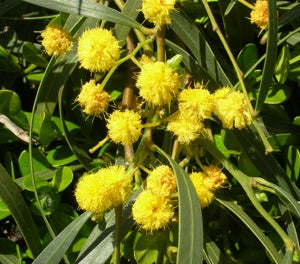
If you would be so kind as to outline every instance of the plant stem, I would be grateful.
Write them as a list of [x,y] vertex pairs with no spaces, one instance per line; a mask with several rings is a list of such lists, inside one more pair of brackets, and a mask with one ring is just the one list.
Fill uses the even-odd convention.
[[205,8],[210,20],[211,21],[213,30],[216,32],[225,49],[234,68],[246,99],[247,100],[247,104],[249,109],[252,114],[254,113],[254,110],[250,101],[243,78],[243,74],[238,65],[232,53],[228,44],[219,27],[216,21],[207,1],[208,0],[202,0],[202,2]]
[[165,37],[166,25],[163,25],[159,28],[158,28],[156,36],[157,50],[157,60],[160,61],[164,62],[165,60]]
[[236,0],[239,2],[245,6],[246,6],[251,9],[253,10],[254,9],[254,5],[251,4],[244,0]]
[[122,205],[115,207],[115,220],[116,218],[115,227],[115,239],[114,252],[112,258],[113,264],[120,264],[120,251],[121,233],[122,215]]

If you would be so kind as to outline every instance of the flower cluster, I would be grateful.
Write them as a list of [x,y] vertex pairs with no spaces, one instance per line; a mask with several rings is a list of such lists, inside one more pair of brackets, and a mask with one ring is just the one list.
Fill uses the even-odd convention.
[[67,31],[63,29],[58,25],[50,25],[46,27],[46,29],[41,32],[42,40],[41,42],[44,47],[47,54],[56,56],[63,55],[71,49],[73,45],[71,39],[71,35]]
[[152,232],[156,230],[165,228],[172,219],[174,215],[174,209],[171,200],[170,196],[176,192],[176,180],[174,174],[168,166],[162,165],[153,170],[149,175],[147,179],[147,185],[146,190],[140,193],[133,206],[132,210],[133,218],[139,226],[141,226],[144,230]]
[[250,14],[250,20],[252,24],[256,24],[257,26],[261,28],[261,30],[265,30],[268,26],[268,1],[266,0],[257,0],[253,9]]
[[94,80],[90,80],[90,81],[83,85],[81,89],[81,91],[77,98],[77,100],[82,107],[84,108],[83,110],[86,114],[91,115],[97,116],[105,112],[108,106],[109,100],[110,100],[110,96],[107,92],[103,90],[100,84],[96,84]]
[[174,6],[176,2],[176,0],[143,0],[142,5],[142,11],[145,17],[148,21],[153,23],[159,27],[165,24],[170,24],[171,22],[170,14],[173,9],[174,11]]
[[132,177],[126,172],[124,167],[111,166],[111,167],[101,169],[95,173],[82,176],[77,184],[75,192],[75,197],[80,208],[87,211],[95,213],[102,213],[108,209],[110,209],[120,205],[125,201],[127,195],[131,189],[131,183]]
[[108,135],[114,143],[120,143],[125,146],[133,143],[137,141],[141,135],[142,127],[141,116],[137,113],[132,110],[127,109],[123,112],[117,110],[112,113],[109,117],[107,121]]
[[92,29],[86,30],[81,36],[78,41],[78,58],[82,67],[92,72],[103,72],[109,70],[115,63],[115,61],[119,59],[120,55],[120,49],[118,41],[112,34],[112,32],[108,30],[96,27]]
[[213,201],[214,197],[214,193],[218,188],[222,187],[226,183],[227,179],[225,175],[220,168],[212,165],[204,167],[204,171],[202,172],[194,172],[189,175],[192,182],[195,188],[199,201],[200,204],[202,208],[207,207]]
[[179,87],[179,77],[176,71],[175,71],[170,67],[166,64],[162,62],[147,62],[143,64],[140,74],[138,76],[136,84],[137,88],[139,88],[139,93],[142,98],[147,102],[155,106],[161,106],[165,104],[170,104],[172,99],[178,91]]

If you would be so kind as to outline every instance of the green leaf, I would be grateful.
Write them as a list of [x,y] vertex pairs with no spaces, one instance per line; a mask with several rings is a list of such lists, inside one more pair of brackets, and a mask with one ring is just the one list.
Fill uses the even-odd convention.
[[[60,194],[57,191],[53,190],[51,191],[44,192],[40,194],[39,195],[39,200],[42,207],[43,213],[46,215],[50,215],[57,210],[60,204],[61,198]],[[41,212],[38,205],[37,201],[35,201],[35,202],[31,204],[31,208],[36,215],[41,215]]]
[[19,97],[18,94],[12,91],[8,90],[0,90],[0,114],[4,114],[8,116],[12,116],[18,114],[21,109],[21,102]]
[[297,146],[299,143],[299,139],[296,135],[288,133],[284,133],[286,134],[277,134],[267,137],[268,140],[272,147],[273,147],[274,151],[280,151],[280,150],[283,146],[287,146],[292,145]]
[[70,224],[53,240],[50,243],[33,262],[35,264],[50,264],[59,263],[70,246],[74,240],[81,228],[89,218],[92,214],[88,212],[85,212],[77,218]]
[[218,195],[217,201],[227,208],[228,209],[238,217],[241,221],[243,223],[247,226],[265,248],[268,252],[272,258],[277,264],[281,264],[281,258],[276,249],[270,240],[265,235],[253,220],[233,201],[232,200],[225,197],[219,196]]
[[24,57],[28,62],[44,68],[47,66],[48,62],[40,53],[40,52],[36,47],[36,46],[31,43],[25,43],[23,47],[23,53]]
[[293,145],[287,147],[289,148],[285,152],[284,159],[285,157],[285,169],[288,176],[295,184],[299,178],[300,172],[300,156],[299,149],[295,146],[291,146]]
[[52,184],[55,189],[59,192],[60,192],[66,189],[71,183],[73,179],[73,173],[71,169],[71,168],[64,166],[65,167],[60,167],[56,172],[52,180]]
[[278,56],[274,71],[276,79],[280,84],[284,84],[287,78],[288,78],[289,70],[289,61],[290,57],[289,48],[287,44],[283,46]]
[[[35,181],[36,189],[40,192],[46,192],[51,190],[52,189],[49,183],[44,179],[40,177],[35,176]],[[31,176],[25,176],[23,179],[23,185],[26,190],[33,192],[35,188],[34,187],[32,183],[32,181]]]
[[11,9],[15,7],[21,3],[23,1],[21,0],[6,0],[2,2],[1,3],[0,16],[1,16]]
[[61,145],[49,151],[47,155],[47,160],[54,166],[62,166],[73,162],[77,160],[77,158],[73,153],[68,146],[64,145]]
[[0,47],[0,72],[16,72],[20,70],[20,66],[18,64],[18,58],[10,54],[1,46]]
[[2,201],[0,201],[0,220],[4,219],[5,218],[11,214],[8,208],[4,202]]
[[178,190],[179,200],[179,240],[178,248],[177,263],[202,263],[203,258],[203,254],[202,250],[203,246],[203,236],[202,217],[201,210],[198,198],[195,190],[193,185],[186,172],[167,154],[156,146],[156,150],[166,158],[172,166],[174,173],[176,177]]
[[249,43],[242,49],[238,55],[237,60],[238,63],[240,68],[243,72],[247,72],[254,64],[259,59],[258,55],[258,51],[256,45],[251,43]]
[[141,30],[142,26],[141,25],[124,14],[112,8],[107,7],[90,1],[84,0],[79,2],[71,0],[50,0],[46,1],[40,0],[23,0],[26,2],[54,10],[75,14],[87,17],[95,18],[108,21],[122,24],[130,27],[134,27]]
[[[32,150],[33,166],[35,172],[42,171],[50,168],[52,166],[51,165],[48,161],[44,155],[39,149],[36,148]],[[29,152],[26,150],[24,150],[20,155],[18,161],[20,171],[23,176],[30,175],[29,156]]]
[[184,17],[181,13],[177,12],[172,12],[171,15],[172,23],[170,27],[175,33],[184,43],[191,51],[194,56],[199,64],[200,65],[207,70],[208,74],[219,84],[224,86],[227,85],[231,85],[231,82],[222,68],[214,53],[199,29],[191,21]]
[[[279,84],[273,83],[275,84],[270,85],[269,89],[265,98],[265,104],[279,104],[284,102],[289,99],[291,93],[290,88],[290,87],[286,85]],[[254,94],[250,93],[251,94],[252,94],[254,98],[257,98],[259,95],[259,91],[256,91]]]
[[31,251],[34,256],[37,256],[41,250],[40,238],[39,237],[36,226],[32,218],[28,208],[21,194],[17,185],[13,181],[10,176],[2,165],[0,163],[0,196],[10,211],[19,228],[28,247]]
[[265,61],[263,70],[263,74],[262,79],[260,83],[259,91],[255,107],[255,112],[260,112],[264,103],[267,94],[271,83],[275,65],[276,61],[277,45],[277,19],[276,0],[268,0],[268,31],[267,48]]

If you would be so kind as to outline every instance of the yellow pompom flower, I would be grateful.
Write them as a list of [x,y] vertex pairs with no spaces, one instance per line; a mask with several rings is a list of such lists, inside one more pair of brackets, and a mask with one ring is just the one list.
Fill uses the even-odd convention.
[[193,184],[197,194],[199,202],[201,207],[204,208],[211,204],[214,199],[214,194],[211,189],[210,186],[207,185],[204,179],[207,175],[205,173],[201,172],[195,173],[197,172],[194,172],[189,175],[189,176]]
[[207,176],[205,177],[204,178],[205,181],[207,185],[211,190],[215,190],[223,186],[227,182],[227,178],[226,176],[219,167],[212,165],[208,166],[204,166],[203,169]]
[[58,25],[50,25],[46,27],[46,29],[41,32],[42,39],[41,43],[44,47],[47,54],[57,56],[62,55],[66,53],[70,50],[71,50],[73,44],[71,40],[71,35],[65,30]]
[[222,123],[224,128],[231,129],[234,127],[240,129],[241,129],[252,123],[252,117],[248,107],[246,101],[244,94],[238,91],[234,91],[227,87],[223,87],[223,88],[216,90],[214,94],[215,102],[215,111],[218,117]]
[[83,33],[79,39],[78,44],[78,52],[77,50],[79,60],[82,67],[92,72],[103,72],[109,70],[115,63],[115,61],[119,59],[120,55],[120,48],[117,39],[113,36],[111,31],[104,29],[98,28],[91,29],[87,30]]
[[132,208],[132,212],[133,218],[139,226],[141,226],[144,230],[152,232],[152,231],[160,229],[164,229],[172,219],[173,215],[174,215],[174,211],[172,207],[169,203],[169,199],[163,196],[159,196],[155,194],[149,190],[146,190],[139,194]]
[[129,145],[137,141],[141,135],[142,128],[142,124],[140,115],[132,110],[127,109],[123,112],[117,110],[112,113],[109,117],[107,121],[108,135],[114,143],[120,143],[125,146],[125,145]]
[[78,101],[80,105],[84,108],[83,111],[89,115],[92,115],[97,116],[105,112],[108,106],[110,98],[110,96],[107,92],[103,90],[100,84],[96,84],[94,79],[89,81],[82,86],[81,91],[76,100]]
[[255,24],[263,30],[267,28],[268,26],[268,1],[264,0],[257,0],[254,6],[254,9],[251,11],[250,16],[250,20],[252,24]]
[[155,194],[161,195],[167,197],[169,196],[176,191],[176,180],[175,176],[172,171],[169,167],[165,165],[161,165],[153,170],[149,175],[147,179],[147,190],[149,190]]
[[76,187],[75,193],[75,197],[78,204],[81,209],[91,212],[96,213],[103,213],[106,209],[111,209],[122,204],[125,200],[127,195],[131,189],[131,183],[132,177],[128,174],[126,172],[124,167],[111,166],[111,167],[101,169],[97,172],[92,174],[87,174],[81,177]]
[[136,85],[139,90],[140,96],[145,99],[145,101],[154,105],[155,106],[161,106],[165,104],[170,104],[171,101],[174,95],[177,93],[179,85],[179,77],[177,73],[169,66],[162,62],[151,62],[143,64],[140,74],[139,73],[137,80]]
[[167,130],[172,132],[173,134],[177,136],[177,138],[178,142],[184,144],[188,144],[197,138],[200,134],[203,128],[204,128],[203,123],[195,118],[187,118],[183,115],[181,113],[177,113],[179,114],[173,116],[170,120],[167,126]]
[[165,24],[170,24],[171,22],[170,14],[173,9],[176,2],[176,0],[143,0],[142,7],[142,11],[146,19],[151,22],[158,26],[161,26]]
[[197,84],[195,89],[193,89],[189,88],[184,90],[178,95],[178,99],[179,103],[178,105],[179,109],[183,116],[187,118],[195,118],[199,120],[203,120],[211,117],[211,115],[214,109],[214,100],[213,95],[210,94],[210,92],[199,84]]

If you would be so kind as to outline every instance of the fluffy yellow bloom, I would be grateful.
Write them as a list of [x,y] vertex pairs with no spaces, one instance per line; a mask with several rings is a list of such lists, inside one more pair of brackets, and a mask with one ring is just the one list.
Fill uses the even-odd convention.
[[178,97],[179,105],[178,104],[179,109],[183,116],[190,118],[196,117],[194,118],[201,120],[205,119],[210,118],[212,113],[214,109],[214,100],[213,95],[211,95],[209,91],[200,85],[196,85],[196,89],[193,89],[189,88],[184,90],[180,93]]
[[165,165],[161,165],[153,170],[149,175],[147,179],[147,189],[154,193],[155,194],[161,195],[167,197],[176,191],[176,180],[175,176],[172,171],[169,167]]
[[226,176],[219,167],[212,165],[208,166],[204,166],[204,168],[203,169],[207,176],[205,177],[204,178],[205,181],[207,185],[211,190],[215,190],[223,186],[227,182],[227,178]]
[[201,172],[195,173],[197,172],[194,172],[189,175],[189,176],[195,188],[198,198],[200,204],[202,208],[204,208],[208,206],[212,202],[214,198],[214,194],[211,189],[210,186],[207,185],[204,179],[207,175],[205,173]]
[[120,48],[117,39],[113,36],[111,31],[104,29],[98,28],[94,28],[88,30],[83,33],[79,39],[78,44],[78,57],[82,67],[93,72],[103,72],[110,69],[114,65],[115,61],[119,59],[120,55]]
[[214,93],[215,101],[215,111],[218,117],[222,123],[224,128],[231,129],[234,127],[240,129],[241,129],[252,123],[252,117],[247,105],[244,94],[238,91],[233,91],[228,87],[224,87],[219,89]]
[[183,115],[180,113],[176,114],[178,115],[174,115],[169,122],[167,128],[167,130],[172,132],[177,136],[178,142],[182,143],[183,144],[188,144],[197,138],[200,134],[202,129],[204,128],[203,123],[200,121],[194,118],[187,118]]
[[140,74],[139,73],[137,80],[136,85],[139,90],[140,96],[145,99],[145,101],[152,104],[156,106],[161,106],[165,104],[170,104],[171,100],[178,90],[179,82],[179,77],[177,73],[173,69],[162,62],[151,62],[143,64]]
[[125,145],[129,145],[137,141],[141,135],[142,127],[141,119],[140,115],[132,110],[127,109],[123,112],[117,110],[112,113],[107,121],[108,134],[112,141],[116,143],[120,143],[125,146]]
[[158,26],[161,26],[165,24],[169,24],[171,23],[170,14],[173,9],[176,2],[176,0],[143,0],[142,7],[142,11],[146,19],[151,22]]
[[146,190],[139,194],[132,208],[132,212],[133,218],[137,224],[141,226],[144,230],[152,232],[152,231],[160,229],[165,228],[172,218],[174,214],[174,210],[172,208],[171,204],[167,203],[170,201],[166,197],[162,196],[158,196],[149,190]]
[[251,11],[250,16],[250,20],[252,24],[255,24],[263,30],[267,28],[268,26],[268,1],[264,0],[257,0],[254,6],[254,9]]
[[67,31],[63,29],[58,25],[49,25],[51,26],[47,26],[45,30],[41,32],[41,35],[43,39],[41,43],[44,47],[47,54],[50,55],[59,56],[57,55],[62,55],[71,50],[72,46],[71,36]]
[[131,183],[132,177],[127,174],[124,167],[111,166],[111,167],[101,169],[95,173],[82,176],[77,184],[75,192],[75,197],[80,208],[87,211],[95,213],[102,213],[106,210],[117,206],[121,204],[125,201],[127,193],[131,191]]
[[96,84],[94,79],[89,81],[82,86],[81,91],[77,98],[77,100],[82,107],[84,108],[83,111],[88,114],[96,116],[102,114],[100,113],[104,113],[108,106],[109,100],[110,100],[110,96],[107,92],[103,90],[100,84]]

